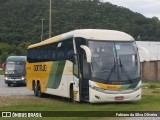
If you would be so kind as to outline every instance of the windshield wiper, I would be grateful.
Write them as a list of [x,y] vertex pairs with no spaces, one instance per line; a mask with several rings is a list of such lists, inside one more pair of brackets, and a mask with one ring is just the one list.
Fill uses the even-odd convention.
[[107,80],[109,81],[110,78],[116,66],[115,62],[114,61],[114,65],[110,71],[109,76],[108,74]]
[[121,61],[121,58],[119,56],[119,60],[121,71],[123,71],[124,75],[129,79],[130,83],[132,83],[131,77],[128,75],[127,71]]

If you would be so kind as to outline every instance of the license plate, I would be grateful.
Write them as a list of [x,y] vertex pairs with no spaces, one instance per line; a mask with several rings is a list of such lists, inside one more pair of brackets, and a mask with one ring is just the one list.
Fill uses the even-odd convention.
[[13,81],[13,83],[16,83],[16,81]]
[[116,95],[115,100],[123,100],[124,98],[124,96],[117,96]]

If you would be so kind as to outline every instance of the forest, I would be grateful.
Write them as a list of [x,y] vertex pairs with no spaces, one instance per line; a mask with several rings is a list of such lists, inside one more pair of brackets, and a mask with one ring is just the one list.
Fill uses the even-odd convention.
[[[156,16],[151,18],[147,18],[140,13],[136,13],[132,11],[127,8],[120,6],[114,5],[108,2],[102,2],[99,0],[52,0],[52,36],[53,36],[73,30],[78,29],[110,29],[123,31],[133,36],[135,40],[148,41],[160,41],[160,21]],[[26,55],[26,50],[28,45],[39,42],[41,41],[42,19],[44,19],[43,24],[44,22],[44,39],[47,39],[49,35],[49,0],[0,0],[0,63],[4,62],[7,56],[12,55]]]

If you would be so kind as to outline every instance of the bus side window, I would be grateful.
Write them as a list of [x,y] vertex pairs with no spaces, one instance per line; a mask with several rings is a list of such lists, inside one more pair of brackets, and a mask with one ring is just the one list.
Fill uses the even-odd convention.
[[78,77],[79,75],[78,62],[78,57],[79,56],[75,55],[74,56],[73,69],[75,75]]
[[45,54],[44,58],[47,62],[48,60],[48,50],[45,49],[44,52],[44,56]]
[[51,60],[53,60],[53,62],[56,58],[56,51],[52,51],[50,57],[51,55]]
[[39,54],[38,50],[38,48],[37,50],[36,48],[35,53],[34,61],[37,62],[41,61],[42,56],[41,53],[42,55],[41,50]]
[[47,60],[51,60],[52,59],[51,55],[52,57],[52,51],[51,50],[47,50]]
[[71,51],[68,51],[67,55],[67,59],[73,62],[74,51],[73,50],[69,50]]
[[36,54],[36,50],[33,50],[32,54],[32,58],[33,62],[35,62],[37,57],[38,57],[38,54]]
[[58,54],[58,60],[63,60],[64,58],[64,52],[63,51],[59,51]]
[[44,60],[45,54],[44,55],[44,50],[42,50],[44,49],[40,50],[40,54],[37,49],[37,53],[39,53],[39,58],[41,59],[38,60],[39,62]]

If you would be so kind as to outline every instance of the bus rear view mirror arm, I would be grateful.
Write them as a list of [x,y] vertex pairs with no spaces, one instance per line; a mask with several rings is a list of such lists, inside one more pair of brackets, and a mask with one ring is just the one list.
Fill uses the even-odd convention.
[[150,56],[149,52],[146,48],[142,47],[138,47],[138,51],[143,51],[143,52],[145,55],[145,61],[148,62],[150,61]]
[[87,62],[90,63],[91,63],[91,57],[92,55],[90,50],[87,46],[83,45],[79,46],[83,49],[84,49],[84,50],[86,54]]

